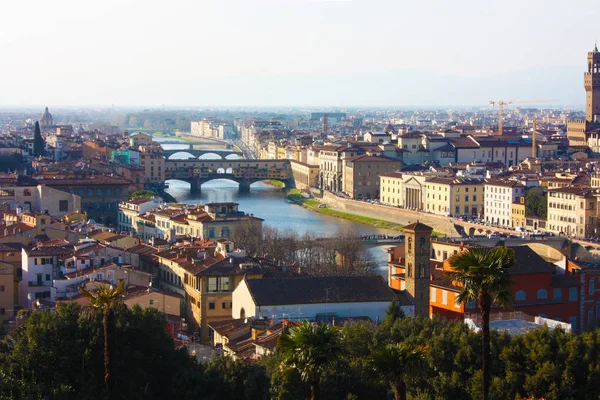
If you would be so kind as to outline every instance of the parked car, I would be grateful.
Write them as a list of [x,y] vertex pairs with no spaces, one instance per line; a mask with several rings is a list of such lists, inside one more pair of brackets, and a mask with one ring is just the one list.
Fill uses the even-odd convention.
[[318,208],[327,208],[327,205],[325,204],[320,204],[319,203]]

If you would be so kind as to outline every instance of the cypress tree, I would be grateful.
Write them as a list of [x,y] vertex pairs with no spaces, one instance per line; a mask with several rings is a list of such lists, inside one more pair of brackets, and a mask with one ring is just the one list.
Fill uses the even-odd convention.
[[45,154],[45,142],[41,135],[40,126],[38,121],[36,121],[34,131],[33,149],[33,153],[35,157],[44,156]]

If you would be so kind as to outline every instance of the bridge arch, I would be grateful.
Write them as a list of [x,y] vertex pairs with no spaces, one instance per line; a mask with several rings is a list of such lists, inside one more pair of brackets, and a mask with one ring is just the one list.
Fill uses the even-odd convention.
[[226,156],[225,159],[232,160],[238,160],[243,158],[239,155],[240,154],[235,153],[233,153]]
[[220,160],[224,158],[220,155],[216,153],[212,152],[208,152],[203,154],[198,157],[199,160]]
[[[188,156],[185,160],[196,159],[196,158],[193,154],[188,151],[184,150],[183,150],[168,154],[166,158],[168,160],[183,160],[185,159],[183,158],[178,158],[182,155],[186,155]],[[172,158],[177,155],[178,157],[176,158]]]

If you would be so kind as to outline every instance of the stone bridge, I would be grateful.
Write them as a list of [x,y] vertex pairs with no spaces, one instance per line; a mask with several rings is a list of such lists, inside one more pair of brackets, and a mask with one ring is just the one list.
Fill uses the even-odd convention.
[[232,149],[203,149],[201,145],[188,144],[187,148],[183,148],[183,144],[181,149],[163,149],[163,153],[164,157],[168,160],[173,155],[177,153],[186,153],[190,155],[190,158],[198,159],[201,156],[207,154],[214,154],[220,156],[223,160],[234,154],[239,157],[243,157],[243,153]]
[[245,159],[239,160],[173,160],[167,159],[165,162],[165,180],[175,179],[190,182],[192,193],[199,193],[203,183],[216,179],[226,179],[234,181],[239,184],[240,191],[249,191],[251,184],[259,181],[268,180],[274,180],[284,183],[286,187],[294,187],[294,181],[291,166],[289,160],[249,160]]

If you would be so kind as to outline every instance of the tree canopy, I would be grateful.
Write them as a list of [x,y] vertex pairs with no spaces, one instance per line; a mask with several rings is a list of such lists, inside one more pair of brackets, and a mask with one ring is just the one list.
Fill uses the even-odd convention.
[[[389,350],[407,361],[417,361],[418,373],[405,374],[407,398],[413,400],[450,399],[481,400],[481,342],[478,335],[460,321],[450,321],[436,317],[430,319],[395,317],[391,315],[384,323],[360,322],[337,328],[335,361],[320,371],[319,383],[321,398],[337,400],[392,398],[393,376],[382,372],[372,364],[377,355]],[[281,368],[290,353],[278,351],[257,361],[235,360],[227,356],[219,356],[206,363],[198,363],[190,357],[185,349],[177,350],[165,327],[165,316],[154,309],[118,307],[115,312],[117,342],[115,356],[117,397],[125,399],[156,399],[265,400],[269,399],[304,400],[310,396],[310,388],[298,370]],[[102,390],[104,383],[102,316],[99,312],[91,320],[77,304],[62,304],[56,310],[26,311],[19,327],[0,343],[0,399],[103,399]],[[541,328],[531,332],[512,336],[491,329],[490,398],[495,400],[532,398],[596,400],[600,397],[600,330],[577,333]],[[384,364],[400,368],[406,366],[387,354]]]

